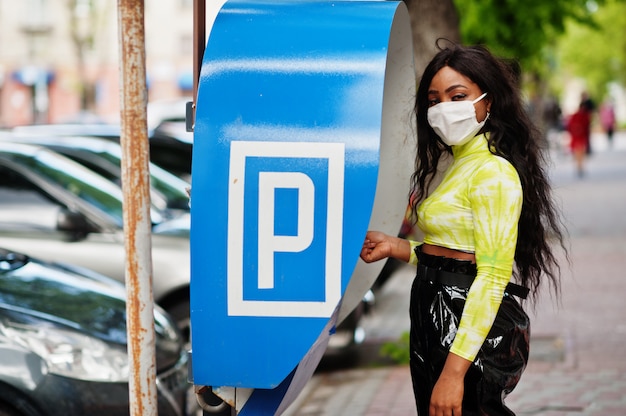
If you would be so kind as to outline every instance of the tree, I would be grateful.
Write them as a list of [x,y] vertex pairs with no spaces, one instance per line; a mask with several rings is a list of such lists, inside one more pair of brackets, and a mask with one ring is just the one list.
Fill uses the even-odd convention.
[[104,28],[107,23],[106,19],[110,16],[108,9],[115,3],[105,0],[67,0],[67,8],[69,15],[69,31],[70,37],[75,49],[77,61],[77,69],[79,76],[79,82],[78,86],[80,95],[81,110],[87,110],[92,109],[95,105],[95,83],[89,73],[89,67],[94,65],[94,56],[97,52],[97,40],[102,37]]
[[93,33],[91,30],[92,26],[89,22],[93,8],[90,1],[78,0],[68,0],[68,6],[70,14],[69,26],[71,39],[74,45],[76,53],[79,78],[80,80],[79,86],[81,109],[85,110],[92,104],[91,89],[87,80],[86,57],[87,51],[93,47]]
[[[596,3],[591,0],[481,0],[405,0],[411,19],[415,55],[416,71],[419,76],[427,63],[437,51],[436,40],[441,37],[466,44],[482,44],[488,47],[497,55],[516,60],[524,71],[531,74],[530,79],[536,84],[553,70],[555,64],[552,51],[557,39],[565,30],[567,21],[574,21],[586,25],[593,25],[593,17],[591,11],[594,4],[604,4],[605,0],[600,0]],[[609,0],[617,2],[622,0]]]
[[437,52],[437,48],[436,43],[438,38],[445,38],[454,42],[460,42],[461,38],[459,30],[459,17],[453,0],[404,0],[409,12],[412,29],[416,73],[419,77],[428,63]]
[[460,16],[460,30],[463,42],[472,44],[477,43],[486,45],[498,55],[518,60],[523,69],[535,71],[539,70],[543,67],[545,47],[554,44],[558,36],[564,32],[568,19],[583,23],[590,24],[592,20],[587,0],[484,0],[480,1],[470,0],[454,0]]
[[557,56],[561,67],[561,71],[573,76],[585,79],[591,95],[601,99],[607,92],[607,85],[614,81],[626,85],[626,25],[626,2],[618,0],[609,0],[594,13],[595,26],[583,25],[575,21],[568,24],[566,34],[560,39]]

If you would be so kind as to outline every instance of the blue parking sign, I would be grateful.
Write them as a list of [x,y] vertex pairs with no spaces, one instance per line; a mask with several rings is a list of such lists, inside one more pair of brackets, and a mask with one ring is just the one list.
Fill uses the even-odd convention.
[[373,276],[363,277],[358,289],[347,290],[357,265],[365,233],[370,226],[392,233],[398,232],[406,206],[413,145],[408,143],[415,81],[408,15],[402,2],[228,1],[216,18],[204,55],[197,100],[192,170],[191,279],[191,317],[194,385],[273,390],[285,385],[305,362],[314,367],[312,348],[323,349],[344,311],[342,305],[352,305],[372,282]]
[[341,272],[342,260],[342,247],[344,154],[345,148],[343,143],[236,141],[230,144],[228,215],[227,291],[228,292],[228,316],[306,317],[329,318],[339,302],[342,292]]

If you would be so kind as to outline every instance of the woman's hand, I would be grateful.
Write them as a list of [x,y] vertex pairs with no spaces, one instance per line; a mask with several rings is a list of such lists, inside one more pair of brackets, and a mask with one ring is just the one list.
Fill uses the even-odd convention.
[[434,387],[431,395],[429,412],[429,416],[462,416],[462,404],[464,393],[464,381],[465,375],[471,364],[471,362],[453,353],[449,353],[445,364],[441,374]]
[[447,377],[442,374],[435,385],[431,397],[430,403],[429,416],[462,416],[462,403],[464,392],[464,382],[463,378],[459,379],[457,378]]
[[362,248],[360,256],[366,263],[370,263],[389,257],[394,257],[400,260],[408,261],[410,256],[410,244],[407,240],[397,237],[393,237],[378,231],[368,231]]

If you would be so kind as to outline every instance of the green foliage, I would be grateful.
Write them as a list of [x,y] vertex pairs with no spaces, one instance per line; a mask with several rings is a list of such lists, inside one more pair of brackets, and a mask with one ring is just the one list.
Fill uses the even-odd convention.
[[470,0],[454,0],[460,16],[462,40],[465,44],[483,44],[487,46],[500,56],[517,59],[524,69],[532,69],[541,65],[542,57],[542,51],[546,45],[553,43],[558,35],[565,31],[566,21],[570,19],[592,25],[591,15],[587,6],[587,0],[484,0],[480,1]]
[[591,95],[601,99],[606,93],[606,87],[609,82],[614,81],[626,84],[626,2],[618,0],[609,0],[593,15],[598,27],[591,27],[575,22],[571,22],[567,25],[566,32],[558,44],[557,53],[558,60],[561,65],[560,72],[586,80]]
[[409,346],[410,338],[409,332],[404,332],[397,341],[387,342],[381,346],[380,353],[381,357],[389,358],[393,361],[398,364],[404,365],[409,363],[410,355],[410,350]]
[[574,77],[585,79],[590,93],[599,100],[606,94],[606,85],[613,80],[626,85],[626,0],[473,0],[453,0],[459,13],[462,40],[466,44],[484,44],[498,55],[519,61],[524,74],[524,88],[531,95],[545,95],[550,88],[552,94],[562,89],[567,79]]

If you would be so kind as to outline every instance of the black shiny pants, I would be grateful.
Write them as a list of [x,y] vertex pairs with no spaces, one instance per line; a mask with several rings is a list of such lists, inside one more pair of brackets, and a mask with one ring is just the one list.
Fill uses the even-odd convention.
[[[462,416],[485,415],[515,415],[512,411],[504,405],[504,399],[516,386],[527,364],[529,349],[530,323],[527,315],[514,297],[505,294],[493,326],[465,378],[465,386],[462,412]],[[411,323],[410,342],[411,355],[410,366],[418,415],[428,416],[431,392],[443,368],[447,355],[456,333],[467,295],[468,289],[434,283],[425,280],[418,274],[412,286],[410,310]],[[446,271],[457,272],[455,264],[450,264],[450,259],[446,259]],[[433,261],[437,259],[420,253],[420,261]]]

